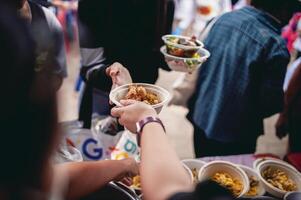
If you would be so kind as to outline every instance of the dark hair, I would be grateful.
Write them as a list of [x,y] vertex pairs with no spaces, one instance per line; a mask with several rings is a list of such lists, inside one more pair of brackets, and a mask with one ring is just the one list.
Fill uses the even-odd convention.
[[1,128],[0,150],[1,154],[0,177],[0,191],[17,191],[21,190],[25,187],[38,189],[41,187],[44,170],[48,164],[49,157],[55,143],[55,135],[57,119],[56,112],[56,107],[55,92],[50,89],[51,85],[44,82],[48,80],[47,74],[40,73],[37,75],[34,71],[35,54],[34,53],[35,48],[33,41],[25,23],[16,16],[16,12],[9,12],[0,2],[0,60],[1,72],[0,84],[1,88],[0,115]]
[[278,12],[285,9],[288,11],[286,12],[295,12],[300,11],[300,4],[299,0],[251,0],[251,5],[252,5],[257,8],[261,9],[272,14],[276,14]]

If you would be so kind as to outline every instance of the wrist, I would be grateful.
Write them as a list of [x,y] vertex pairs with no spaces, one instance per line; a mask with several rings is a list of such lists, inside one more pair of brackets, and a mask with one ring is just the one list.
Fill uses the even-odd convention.
[[[143,133],[145,132],[144,129],[150,126],[159,126],[164,130],[162,131],[166,132],[165,127],[161,120],[157,117],[154,117],[150,116],[148,117],[147,117],[143,119],[136,123],[137,137],[137,141],[139,146],[140,146],[141,138]],[[155,123],[156,125],[154,125]]]
[[137,119],[137,123],[138,123],[143,120],[144,120],[149,117],[156,118],[158,118],[158,115],[154,109],[150,109],[143,111]]

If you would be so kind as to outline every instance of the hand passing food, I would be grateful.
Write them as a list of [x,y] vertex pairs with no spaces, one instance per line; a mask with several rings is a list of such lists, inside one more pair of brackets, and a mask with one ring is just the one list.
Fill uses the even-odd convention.
[[119,63],[115,62],[117,63],[115,63],[106,69],[106,74],[111,77],[113,83],[112,88],[113,89],[119,86],[127,84],[132,83],[132,79],[129,72],[124,66]]
[[147,117],[157,117],[157,114],[155,110],[149,105],[145,103],[132,100],[121,100],[120,103],[125,107],[116,107],[111,110],[111,113],[113,117],[115,117],[119,118],[119,123],[124,126],[130,131],[134,133],[136,133],[136,123],[146,118]]

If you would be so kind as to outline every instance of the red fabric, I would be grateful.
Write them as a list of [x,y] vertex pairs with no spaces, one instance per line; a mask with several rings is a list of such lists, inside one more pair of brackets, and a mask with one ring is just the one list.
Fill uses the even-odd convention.
[[268,154],[257,154],[253,156],[257,159],[260,158],[266,158],[270,157],[271,158],[280,159],[280,157],[273,154],[272,154],[266,153]]
[[287,47],[291,53],[292,49],[293,51],[293,44],[296,39],[297,39],[298,35],[296,28],[297,29],[298,20],[299,21],[301,17],[301,13],[296,13],[290,21],[288,26],[285,27],[283,31],[282,36],[287,42]]
[[293,166],[301,172],[301,153],[292,153],[286,156],[286,161],[293,165]]

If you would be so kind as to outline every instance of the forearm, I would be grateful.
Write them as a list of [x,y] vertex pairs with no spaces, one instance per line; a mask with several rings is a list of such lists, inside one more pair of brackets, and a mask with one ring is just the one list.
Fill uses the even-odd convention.
[[179,159],[169,143],[167,138],[164,133],[162,127],[158,124],[154,123],[150,123],[144,127],[143,134],[141,140],[141,148],[142,146],[141,155],[141,168],[142,186],[145,198],[148,200],[152,199],[157,200],[164,200],[176,193],[180,191],[187,191],[191,189],[191,185],[189,177],[187,173],[183,167]]
[[301,89],[301,65],[299,65],[294,74],[288,86],[288,88],[285,94],[285,108],[284,112],[287,113],[295,98],[297,96]]
[[66,167],[69,177],[69,187],[67,195],[67,199],[77,199],[84,196],[92,193],[104,186],[111,181],[120,177],[125,173],[127,167],[125,163],[121,161],[111,161],[107,161],[87,162],[72,163],[64,164],[60,167]]

